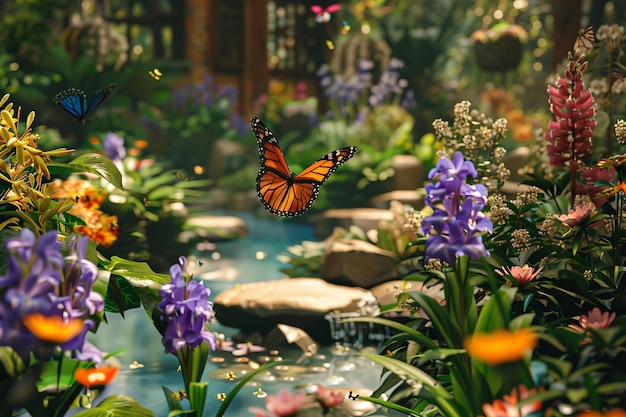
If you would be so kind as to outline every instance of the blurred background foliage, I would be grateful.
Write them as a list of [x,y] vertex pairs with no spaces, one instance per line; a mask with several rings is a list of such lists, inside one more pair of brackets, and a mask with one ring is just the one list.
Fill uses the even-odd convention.
[[[450,119],[454,102],[468,100],[492,118],[507,117],[510,127],[504,143],[508,150],[529,143],[548,120],[544,88],[570,46],[555,45],[561,3],[542,0],[498,1],[445,0],[436,2],[405,0],[352,0],[340,2],[342,8],[326,23],[316,23],[308,1],[295,2],[303,13],[307,41],[313,45],[308,70],[294,77],[284,77],[273,66],[276,58],[268,44],[269,82],[264,94],[242,107],[240,90],[220,75],[190,67],[184,40],[174,22],[184,22],[184,2],[167,1],[11,0],[0,5],[0,85],[23,108],[36,111],[42,146],[62,141],[65,147],[87,147],[90,139],[116,131],[128,141],[147,140],[147,152],[183,171],[185,178],[212,179],[212,185],[235,191],[253,190],[257,167],[256,146],[248,127],[250,115],[257,115],[275,132],[294,172],[338,146],[357,145],[361,152],[335,174],[314,206],[315,211],[340,205],[366,206],[372,197],[387,190],[389,176],[393,176],[392,155],[415,154],[427,168],[432,166],[435,150],[432,146],[432,121],[437,118]],[[58,91],[75,86],[90,94],[114,81],[117,89],[87,124],[73,123],[51,99]],[[580,0],[568,3],[572,13],[581,12],[581,25],[608,23],[623,20],[626,1]],[[502,62],[515,63],[506,68],[486,67],[485,44]],[[164,19],[140,25],[131,24],[130,16],[139,21],[142,12],[147,20],[155,16]],[[351,199],[339,198],[346,189],[358,190]],[[276,13],[282,2],[269,1],[267,7]],[[517,46],[497,52],[497,43]],[[253,114],[240,113],[252,105]]]

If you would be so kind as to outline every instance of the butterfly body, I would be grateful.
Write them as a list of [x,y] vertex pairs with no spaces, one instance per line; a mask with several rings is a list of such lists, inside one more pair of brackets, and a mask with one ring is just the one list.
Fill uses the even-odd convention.
[[59,93],[54,97],[53,101],[61,107],[73,117],[74,119],[83,124],[85,123],[87,118],[97,109],[114,90],[117,84],[111,84],[100,90],[96,91],[90,101],[88,103],[86,94],[81,89],[72,88],[65,90]]
[[259,150],[260,166],[256,181],[257,194],[261,202],[267,210],[276,215],[283,216],[294,216],[299,215],[308,210],[317,197],[321,186],[339,166],[354,156],[359,149],[352,146],[338,149],[322,157],[297,174],[291,172],[276,139],[267,126],[254,116],[251,121],[251,127],[256,139]]

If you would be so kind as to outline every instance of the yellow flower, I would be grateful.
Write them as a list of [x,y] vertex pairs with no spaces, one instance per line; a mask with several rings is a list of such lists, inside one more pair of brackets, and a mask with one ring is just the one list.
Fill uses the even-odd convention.
[[537,342],[537,336],[530,329],[526,328],[515,331],[511,331],[504,329],[497,330],[491,333],[477,333],[465,339],[464,346],[470,356],[490,365],[496,365],[507,362],[513,362],[521,359],[527,351],[533,349]]
[[34,336],[41,340],[58,344],[64,343],[76,337],[83,330],[83,321],[79,319],[72,319],[67,321],[58,316],[48,316],[37,313],[26,315],[23,319],[23,323]]

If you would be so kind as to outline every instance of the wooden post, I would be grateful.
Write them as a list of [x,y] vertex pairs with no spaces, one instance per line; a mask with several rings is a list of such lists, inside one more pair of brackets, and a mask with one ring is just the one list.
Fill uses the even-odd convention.
[[241,103],[240,111],[244,118],[249,118],[251,115],[253,101],[262,94],[267,92],[269,83],[270,75],[267,60],[267,0],[244,0],[244,13],[245,29],[243,68],[239,94]]
[[572,51],[577,36],[581,28],[582,8],[582,0],[555,0],[553,3],[553,16],[554,20],[553,37],[552,70],[555,71],[560,63],[567,58],[568,51]]

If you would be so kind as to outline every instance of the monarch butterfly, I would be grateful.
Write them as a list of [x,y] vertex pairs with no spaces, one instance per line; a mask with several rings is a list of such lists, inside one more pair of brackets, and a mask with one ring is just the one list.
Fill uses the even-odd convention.
[[321,6],[317,5],[311,5],[311,11],[316,14],[315,19],[317,23],[324,23],[329,22],[331,18],[331,14],[341,9],[341,4],[332,4],[325,8]]
[[86,95],[82,90],[74,88],[67,89],[59,93],[54,97],[53,101],[60,106],[79,122],[84,124],[86,120],[104,101],[113,91],[117,84],[111,84],[103,89],[96,91],[90,102],[88,104]]
[[257,175],[256,184],[257,193],[261,202],[268,211],[279,216],[294,216],[299,215],[306,211],[317,197],[321,186],[339,166],[354,156],[358,149],[353,146],[338,149],[324,156],[310,165],[297,175],[290,172],[288,165],[275,137],[266,125],[256,117],[252,117],[251,126],[259,148],[260,168]]
[[574,47],[574,52],[580,50],[579,54],[580,53],[586,54],[594,48],[595,41],[595,37],[593,29],[590,25],[586,30],[580,32],[576,39]]

